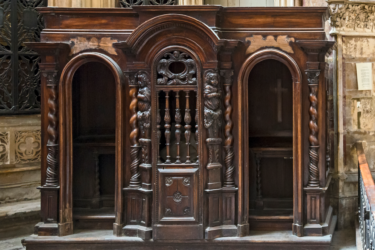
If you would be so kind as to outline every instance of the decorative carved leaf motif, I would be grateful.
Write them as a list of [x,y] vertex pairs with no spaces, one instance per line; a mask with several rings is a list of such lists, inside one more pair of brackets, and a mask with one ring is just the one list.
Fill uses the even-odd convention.
[[[179,51],[175,51],[172,53],[165,53],[164,57],[158,62],[157,67],[157,71],[160,76],[157,80],[158,85],[197,85],[196,74],[196,64],[194,60],[187,54]],[[185,66],[182,72],[177,73],[173,73],[170,69],[171,63],[181,63]]]
[[181,192],[177,191],[173,194],[173,199],[176,203],[180,203],[182,200],[182,196]]
[[183,180],[183,185],[188,186],[190,185],[190,177],[185,177]]
[[165,215],[171,215],[172,213],[172,212],[170,208],[166,208],[165,213]]
[[190,207],[185,207],[183,210],[183,214],[185,215],[189,215],[190,213]]
[[165,185],[167,186],[171,186],[173,183],[173,179],[171,177],[167,177],[165,181]]

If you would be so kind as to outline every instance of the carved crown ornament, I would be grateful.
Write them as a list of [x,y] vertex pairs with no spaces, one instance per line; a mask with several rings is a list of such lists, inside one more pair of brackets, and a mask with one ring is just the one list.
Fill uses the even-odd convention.
[[351,3],[346,2],[344,3],[332,3],[329,5],[330,25],[334,28],[330,33],[341,32],[358,32],[365,33],[374,34],[375,16],[375,4]]

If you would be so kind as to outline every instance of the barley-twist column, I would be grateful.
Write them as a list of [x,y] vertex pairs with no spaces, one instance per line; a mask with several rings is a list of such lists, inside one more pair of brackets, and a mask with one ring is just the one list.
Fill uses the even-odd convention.
[[138,91],[137,85],[132,85],[129,92],[129,96],[131,100],[129,108],[130,112],[130,118],[129,122],[131,129],[130,135],[129,137],[131,144],[130,156],[131,160],[130,169],[131,176],[130,181],[130,185],[128,186],[135,188],[139,188],[141,183],[140,180],[139,164],[141,163],[140,154],[139,155],[140,150],[140,146],[138,142],[139,128],[138,130],[137,113],[138,102],[137,95],[137,89]]
[[309,167],[309,176],[308,187],[319,187],[319,170],[318,166],[319,160],[319,142],[317,137],[319,129],[317,124],[318,120],[318,111],[317,113],[318,99],[317,97],[318,93],[318,84],[319,80],[320,70],[309,70],[305,72],[307,73],[310,91],[309,99],[310,101],[309,115],[310,113],[309,130],[310,130],[309,139],[310,146],[309,153],[309,160],[310,158]]
[[233,129],[233,124],[231,118],[232,111],[231,100],[231,91],[233,70],[221,70],[221,75],[224,79],[225,96],[224,101],[225,110],[224,114],[225,124],[225,143],[224,141],[225,158],[224,160],[226,169],[225,173],[224,184],[225,187],[234,187],[234,181],[233,177],[234,171],[233,160],[234,156],[233,147],[233,137],[231,133],[232,127]]
[[47,147],[48,152],[47,157],[47,171],[46,182],[44,186],[49,187],[56,187],[59,185],[58,176],[58,146],[58,113],[58,83],[56,77],[58,72],[54,71],[46,72],[43,74],[47,81],[48,95],[48,123],[47,134],[48,138]]

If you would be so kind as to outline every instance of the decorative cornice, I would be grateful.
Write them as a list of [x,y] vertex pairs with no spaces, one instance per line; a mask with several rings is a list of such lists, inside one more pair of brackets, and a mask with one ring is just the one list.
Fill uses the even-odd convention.
[[332,35],[340,33],[355,33],[364,34],[372,36],[375,36],[374,30],[375,22],[375,3],[356,3],[347,1],[343,2],[329,1],[329,9],[330,23],[333,28],[331,32]]

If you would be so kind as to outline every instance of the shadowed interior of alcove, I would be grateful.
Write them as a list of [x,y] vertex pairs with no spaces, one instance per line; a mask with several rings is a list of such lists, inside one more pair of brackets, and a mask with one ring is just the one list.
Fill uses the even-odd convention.
[[74,146],[73,151],[73,217],[76,228],[104,229],[111,229],[115,218],[114,211],[115,167],[115,80],[110,70],[103,64],[96,62],[90,62],[81,66],[76,72],[73,79],[72,93],[73,105],[73,142]]
[[248,114],[249,126],[250,168],[250,212],[249,219],[251,228],[264,230],[291,229],[293,218],[293,99],[293,94],[292,77],[288,68],[281,62],[274,60],[266,60],[255,65],[250,74],[249,79],[249,106]]

